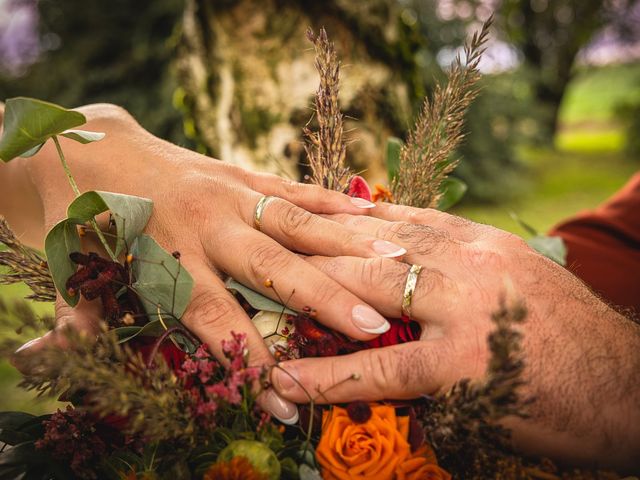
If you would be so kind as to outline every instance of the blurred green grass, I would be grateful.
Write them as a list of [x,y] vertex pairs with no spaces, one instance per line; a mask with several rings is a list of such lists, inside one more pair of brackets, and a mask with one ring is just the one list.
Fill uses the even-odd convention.
[[[510,216],[511,211],[540,231],[546,231],[558,222],[581,210],[595,207],[622,186],[631,175],[640,169],[640,158],[631,158],[624,154],[625,133],[623,127],[616,119],[616,105],[626,101],[640,101],[640,63],[627,65],[586,70],[578,74],[568,90],[561,111],[561,130],[556,139],[556,150],[522,148],[519,154],[529,186],[517,200],[501,205],[466,205],[454,210],[457,214],[522,235],[522,229]],[[32,393],[18,389],[19,375],[5,360],[0,362],[0,410],[17,409],[38,414],[49,411],[61,404],[48,400],[37,400]],[[0,296],[7,299],[15,298],[26,295],[26,288],[19,286],[0,286]]]
[[454,213],[522,235],[524,231],[511,216],[512,212],[541,232],[548,231],[553,225],[582,210],[594,208],[621,187],[631,175],[640,169],[640,158],[633,158],[624,153],[626,134],[624,125],[616,118],[619,105],[628,102],[640,102],[640,63],[581,70],[569,86],[560,111],[560,130],[555,139],[555,150],[547,149],[521,148],[518,159],[525,169],[528,187],[518,199],[502,205],[464,205],[456,209]]
[[[34,394],[18,387],[20,380],[20,376],[15,368],[6,360],[0,360],[0,393],[0,411],[7,410],[19,410],[39,415],[45,413],[50,412],[64,404],[46,398],[37,398]],[[10,301],[14,299],[22,298],[29,293],[29,289],[24,285],[20,284],[18,285],[4,285],[0,286],[0,295],[4,299]],[[39,314],[53,313],[53,305],[48,303],[34,302],[33,305],[35,311]],[[6,336],[14,333],[0,327],[0,336]]]

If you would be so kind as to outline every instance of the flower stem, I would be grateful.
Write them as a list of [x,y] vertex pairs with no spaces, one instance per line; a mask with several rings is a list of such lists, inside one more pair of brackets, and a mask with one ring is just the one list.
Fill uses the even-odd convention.
[[[71,172],[62,150],[57,135],[52,137],[56,147],[63,169],[68,179],[70,185],[76,196],[78,198],[81,194],[77,184]],[[114,261],[118,261],[115,255],[112,251],[106,239],[97,224],[95,218],[91,218],[89,221],[95,232],[110,258]]]

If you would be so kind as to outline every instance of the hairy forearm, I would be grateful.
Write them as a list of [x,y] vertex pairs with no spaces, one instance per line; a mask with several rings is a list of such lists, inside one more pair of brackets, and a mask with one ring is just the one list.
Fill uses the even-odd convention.
[[553,312],[533,312],[526,343],[528,370],[528,392],[535,400],[529,410],[531,417],[525,421],[515,421],[513,425],[515,441],[526,450],[574,463],[627,469],[633,467],[640,445],[640,325],[624,317],[597,299],[577,280],[569,279],[572,295],[556,300],[550,308]]

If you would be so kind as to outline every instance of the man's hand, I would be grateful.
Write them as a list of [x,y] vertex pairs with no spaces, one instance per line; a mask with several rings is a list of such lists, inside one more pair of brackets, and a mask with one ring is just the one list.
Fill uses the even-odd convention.
[[[393,242],[407,249],[405,263],[384,259],[308,257],[308,262],[332,277],[388,317],[399,317],[405,283],[411,264],[423,265],[412,301],[412,316],[422,324],[423,332],[419,341],[337,357],[299,360],[281,363],[281,367],[298,380],[313,395],[324,391],[317,401],[334,403],[358,400],[405,399],[445,392],[462,377],[481,379],[485,374],[488,357],[487,336],[492,329],[491,312],[497,308],[500,297],[512,290],[525,301],[529,314],[524,326],[527,388],[523,394],[535,397],[530,420],[509,420],[517,445],[527,451],[576,462],[629,467],[636,460],[640,445],[640,334],[638,325],[624,318],[595,297],[586,286],[560,266],[534,252],[519,237],[500,230],[436,211],[380,204],[372,214],[377,218],[342,215],[330,216],[337,224]],[[275,368],[271,379],[282,396],[297,402],[309,401],[307,396],[291,377]],[[344,381],[355,373],[360,380]]]

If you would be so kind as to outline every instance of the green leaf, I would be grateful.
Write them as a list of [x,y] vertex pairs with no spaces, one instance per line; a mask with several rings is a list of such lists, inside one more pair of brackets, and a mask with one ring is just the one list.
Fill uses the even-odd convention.
[[539,232],[534,227],[527,223],[518,216],[515,212],[511,211],[509,213],[512,219],[516,221],[527,233],[533,236],[538,236]]
[[40,150],[44,145],[44,143],[42,143],[25,152],[20,155],[20,157],[24,158],[28,158],[33,156],[39,152]]
[[129,341],[138,336],[151,336],[156,337],[160,335],[169,328],[181,325],[178,321],[170,317],[164,318],[163,317],[164,327],[161,321],[157,319],[149,322],[143,326],[137,326],[121,327],[114,329],[115,332],[118,337],[118,343],[121,344]]
[[560,237],[553,236],[537,235],[528,240],[527,242],[533,249],[562,266],[566,266],[567,249],[563,239]]
[[287,314],[296,315],[296,312],[290,309],[285,307],[279,303],[272,300],[258,292],[255,291],[243,285],[232,278],[229,278],[225,283],[227,289],[234,291],[241,295],[254,309],[272,312],[281,313],[283,312]]
[[5,411],[0,413],[0,429],[19,430],[21,426],[34,419],[39,418],[34,415],[27,413],[16,411]]
[[193,284],[193,280],[191,276],[173,256],[159,246],[152,237],[142,234],[134,240],[131,251],[134,257],[132,269],[136,281],[132,286],[139,295],[148,314],[153,316],[157,315],[159,308],[162,313],[171,315],[179,319],[184,312],[190,300]]
[[67,130],[60,134],[62,136],[73,140],[83,144],[86,144],[101,140],[105,137],[105,133],[80,130],[73,129],[75,130]]
[[397,176],[400,168],[400,157],[403,141],[396,137],[388,137],[386,147],[386,164],[389,183],[391,184]]
[[4,116],[3,133],[0,139],[0,157],[3,161],[7,162],[18,156],[27,153],[33,154],[34,149],[44,143],[51,137],[87,122],[85,116],[78,112],[66,109],[51,103],[24,97],[17,97],[6,100]]
[[448,177],[443,180],[441,187],[442,194],[438,206],[438,210],[445,211],[449,209],[460,201],[468,189],[467,184],[455,177]]
[[134,238],[141,234],[151,215],[153,208],[153,202],[149,199],[117,193],[94,191],[84,192],[69,205],[67,213],[69,218],[76,218],[85,222],[106,211],[110,211],[116,224],[117,238],[115,254],[119,254],[125,246],[131,246]]
[[9,445],[16,445],[20,443],[37,440],[26,433],[12,430],[0,429],[0,443],[5,443]]
[[302,464],[299,468],[299,476],[300,480],[322,480],[322,477],[319,471],[313,468],[306,464]]
[[29,465],[33,464],[35,459],[38,458],[33,441],[24,442],[12,447],[6,449],[0,453],[0,466],[17,465],[26,464],[24,465]]
[[81,251],[80,239],[77,231],[76,224],[83,222],[72,219],[65,219],[54,226],[48,233],[45,240],[45,253],[47,258],[47,262],[56,288],[67,303],[71,306],[75,306],[78,301],[78,295],[70,296],[67,291],[66,284],[68,278],[76,272],[77,266],[73,263],[69,257],[69,253]]

